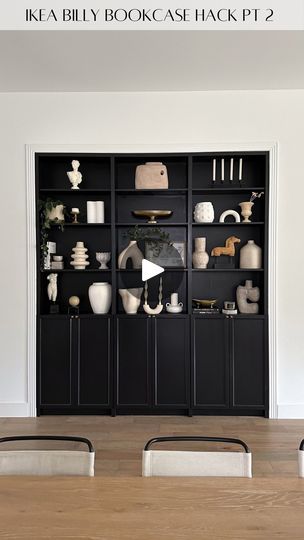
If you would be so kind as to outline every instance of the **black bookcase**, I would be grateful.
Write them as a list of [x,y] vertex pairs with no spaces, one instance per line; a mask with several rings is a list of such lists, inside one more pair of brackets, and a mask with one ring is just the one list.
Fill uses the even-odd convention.
[[[252,415],[268,416],[268,179],[269,160],[267,152],[164,154],[92,154],[36,153],[37,253],[37,351],[37,414],[191,414]],[[172,241],[185,242],[185,267],[166,269],[163,275],[163,303],[169,302],[171,293],[177,291],[184,305],[182,313],[175,315],[164,312],[157,316],[147,316],[140,305],[137,315],[125,315],[118,288],[142,287],[141,270],[117,269],[117,256],[128,243],[127,231],[136,225],[150,227],[145,221],[134,217],[132,209],[173,209],[172,215],[156,225],[169,234]],[[80,209],[79,225],[74,225],[66,219],[63,233],[57,225],[50,228],[48,240],[56,242],[58,254],[64,255],[64,270],[54,270],[58,275],[58,295],[59,313],[50,314],[47,293],[47,277],[52,270],[44,270],[41,264],[39,202],[49,197],[61,200],[68,211],[74,206]],[[261,290],[259,315],[193,315],[192,298],[217,298],[220,308],[225,300],[236,300],[236,287],[251,279]],[[213,247],[224,244],[226,237],[236,235],[241,239],[235,258],[235,268],[214,268],[210,259],[207,269],[192,269],[192,255],[195,237],[206,237],[209,256]],[[169,190],[135,190],[135,167],[147,161],[162,161],[168,168]],[[88,287],[97,280],[112,284],[112,303],[108,315],[93,315],[88,296]],[[252,191],[264,191],[266,195],[255,203],[250,223],[219,222],[219,216],[224,210],[233,209],[240,213],[239,202],[249,199]],[[263,249],[263,268],[256,270],[239,269],[239,249],[252,238]],[[71,252],[77,241],[83,241],[88,249],[90,266],[84,270],[75,270],[70,266]],[[86,204],[87,200],[103,200],[105,205],[105,224],[86,224]],[[215,220],[211,223],[193,223],[193,212],[196,202],[211,201],[215,211]],[[70,170],[72,159],[78,159],[83,179],[79,190],[72,190],[66,172]],[[233,182],[229,181],[230,158],[243,159],[243,180],[239,183],[237,170]],[[225,181],[212,181],[212,160],[216,158],[219,172],[221,160],[225,159]],[[100,270],[94,254],[99,251],[111,251],[109,270]],[[68,314],[68,299],[72,294],[81,298],[79,314]],[[149,302],[154,305],[157,301],[158,277],[149,283]]]

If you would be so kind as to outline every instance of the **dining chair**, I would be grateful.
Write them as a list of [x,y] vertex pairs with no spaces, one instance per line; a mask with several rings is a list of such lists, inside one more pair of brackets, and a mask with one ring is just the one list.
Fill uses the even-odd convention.
[[[219,437],[191,436],[169,436],[167,437],[156,437],[149,440],[144,447],[142,459],[142,475],[147,477],[152,476],[202,476],[252,477],[252,455],[246,443],[239,439]],[[244,451],[210,451],[160,450],[150,449],[156,444],[166,442],[214,442],[226,444],[240,445]]]
[[[0,438],[0,475],[48,475],[60,476],[65,475],[90,476],[94,476],[94,468],[95,454],[93,446],[90,440],[82,437],[73,436],[42,436],[31,435],[27,436],[13,436]],[[89,448],[86,450],[62,450],[52,449],[44,450],[40,449],[24,450],[2,450],[2,444],[4,448],[5,443],[17,442],[18,441],[60,441],[84,443]]]

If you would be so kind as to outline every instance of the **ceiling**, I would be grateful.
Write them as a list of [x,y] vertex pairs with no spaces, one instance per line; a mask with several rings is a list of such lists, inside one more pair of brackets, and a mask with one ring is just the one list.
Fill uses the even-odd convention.
[[1,31],[0,36],[0,92],[85,92],[181,91],[271,89],[304,89],[304,32],[254,32],[248,32],[152,31],[110,31],[106,32],[96,31]]

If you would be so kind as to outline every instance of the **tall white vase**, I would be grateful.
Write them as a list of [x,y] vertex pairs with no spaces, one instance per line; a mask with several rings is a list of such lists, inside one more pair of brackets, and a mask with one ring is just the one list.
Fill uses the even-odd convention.
[[104,282],[95,282],[90,286],[88,291],[90,303],[93,311],[96,314],[105,314],[109,311],[111,304],[111,300],[112,288],[110,283]]

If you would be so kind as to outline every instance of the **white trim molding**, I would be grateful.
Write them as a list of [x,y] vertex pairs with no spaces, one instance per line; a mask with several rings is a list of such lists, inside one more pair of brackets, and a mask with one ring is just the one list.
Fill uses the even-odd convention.
[[299,419],[303,420],[304,416],[304,403],[292,404],[293,403],[284,404],[280,404],[279,402],[278,407],[278,418],[281,419]]
[[[27,354],[28,376],[28,416],[36,416],[36,243],[35,200],[35,153],[151,153],[182,152],[186,153],[197,152],[269,152],[269,279],[269,414],[270,418],[278,418],[278,407],[277,398],[278,392],[277,369],[277,212],[278,206],[277,202],[278,170],[278,142],[245,142],[241,143],[199,143],[190,145],[186,143],[174,144],[161,144],[95,145],[37,145],[26,145],[26,152],[27,216],[27,248],[28,252],[27,267],[27,313],[28,329]],[[280,406],[280,417],[282,411]]]
[[4,418],[9,417],[22,417],[35,416],[35,414],[31,414],[29,403],[25,402],[0,402],[0,417]]

